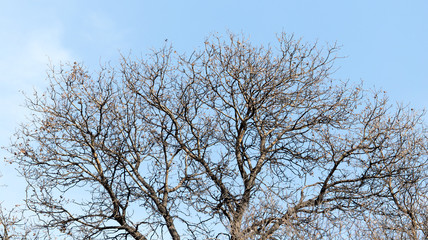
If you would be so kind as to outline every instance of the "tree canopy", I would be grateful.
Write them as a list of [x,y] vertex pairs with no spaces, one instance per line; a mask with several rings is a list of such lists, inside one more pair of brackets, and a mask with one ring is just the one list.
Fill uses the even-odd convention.
[[227,239],[420,239],[428,237],[427,134],[422,114],[406,106],[390,104],[382,91],[367,91],[360,85],[334,79],[334,63],[338,49],[335,45],[320,47],[284,34],[279,34],[276,44],[266,47],[253,45],[244,37],[231,34],[228,38],[213,36],[207,39],[203,48],[188,55],[178,53],[172,47],[166,46],[140,59],[125,56],[117,67],[105,66],[97,72],[90,72],[80,63],[53,67],[49,75],[50,85],[44,92],[27,97],[27,107],[34,113],[18,131],[10,150],[28,184],[26,206],[38,216],[37,226],[47,236],[53,234],[72,239]]

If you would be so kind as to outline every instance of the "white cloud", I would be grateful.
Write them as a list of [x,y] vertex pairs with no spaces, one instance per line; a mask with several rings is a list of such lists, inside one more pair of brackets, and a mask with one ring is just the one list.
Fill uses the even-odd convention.
[[[2,41],[2,45],[6,50],[0,57],[0,82],[1,86],[0,93],[0,112],[4,113],[0,119],[0,136],[7,136],[16,127],[17,123],[24,119],[25,109],[21,106],[24,102],[23,97],[20,91],[31,92],[33,88],[38,88],[46,86],[46,72],[50,63],[57,64],[61,61],[71,61],[71,53],[61,44],[62,30],[59,24],[50,27],[39,28],[29,31],[19,31],[19,29],[13,34],[7,34],[12,31],[5,31],[0,34],[5,36]],[[3,138],[0,143],[3,143]]]
[[56,63],[60,61],[66,61],[70,60],[71,53],[61,44],[62,29],[58,26],[47,28],[40,28],[33,30],[29,33],[21,34],[14,38],[8,39],[10,43],[6,43],[12,51],[9,50],[9,54],[3,55],[0,60],[3,74],[1,81],[2,82],[13,80],[19,82],[20,84],[27,83],[36,83],[44,75],[49,62]]
[[62,33],[61,29],[57,27],[58,28],[44,29],[40,29],[32,34],[31,33],[30,38],[26,47],[26,51],[30,54],[30,58],[33,63],[39,65],[46,64],[48,60],[53,62],[51,63],[56,63],[62,61],[67,61],[71,60],[69,51],[61,45],[61,37]]
[[[26,23],[20,23],[9,21],[11,25],[0,24],[0,51],[2,54],[0,56],[0,112],[2,113],[0,119],[0,146],[7,146],[9,143],[9,137],[13,134],[19,123],[23,122],[28,111],[23,107],[24,101],[24,97],[20,91],[31,93],[34,88],[43,88],[47,85],[46,76],[46,72],[50,63],[56,65],[60,62],[71,61],[71,52],[62,44],[63,32],[63,27],[59,24],[45,24],[46,26],[40,27],[36,25],[27,27]],[[15,203],[24,197],[25,185],[22,179],[17,179],[12,166],[6,166],[0,162],[0,173],[4,175],[0,180],[0,185],[8,185],[8,187],[2,187],[0,191],[7,191],[12,193],[2,199],[6,203]],[[8,155],[4,150],[0,150],[2,158]]]

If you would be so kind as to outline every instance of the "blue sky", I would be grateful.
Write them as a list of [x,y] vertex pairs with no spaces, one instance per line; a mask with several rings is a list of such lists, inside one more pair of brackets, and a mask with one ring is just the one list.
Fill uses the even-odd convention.
[[[151,48],[160,48],[166,39],[179,51],[189,52],[203,45],[205,37],[213,33],[225,34],[229,31],[246,35],[255,43],[266,44],[275,41],[275,34],[284,31],[309,42],[317,41],[321,44],[337,42],[342,48],[338,55],[347,57],[337,61],[335,66],[340,67],[334,77],[357,83],[363,79],[366,88],[376,87],[387,91],[391,101],[408,103],[417,109],[428,108],[428,75],[426,70],[428,62],[428,0],[400,1],[387,0],[369,1],[291,0],[273,1],[232,0],[200,1],[192,0],[172,1],[84,1],[80,0],[58,1],[51,0],[25,1],[12,1],[0,0],[0,112],[0,145],[7,145],[10,137],[19,123],[25,121],[26,110],[22,107],[23,97],[19,91],[31,92],[33,88],[42,90],[46,83],[46,73],[49,63],[56,64],[60,62],[83,62],[92,70],[96,70],[100,62],[117,62],[121,53],[141,56]],[[17,178],[13,166],[4,163],[0,163],[0,192],[8,195],[0,194],[0,203],[3,199],[6,204],[23,197],[24,181]],[[0,151],[2,158],[7,154]]]

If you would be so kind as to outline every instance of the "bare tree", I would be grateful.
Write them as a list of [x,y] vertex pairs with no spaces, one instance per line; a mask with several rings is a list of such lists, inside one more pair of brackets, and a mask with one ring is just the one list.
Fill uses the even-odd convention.
[[3,240],[8,240],[15,236],[13,226],[20,220],[16,218],[16,217],[12,215],[13,211],[7,211],[0,206],[0,239]]
[[386,233],[397,239],[421,239],[426,236],[427,190],[427,137],[421,113],[399,105],[390,105],[382,92],[361,90],[361,86],[335,80],[332,76],[337,46],[318,48],[316,44],[308,44],[281,34],[275,47],[255,47],[243,38],[232,35],[226,40],[215,36],[208,39],[203,49],[188,56],[177,54],[172,47],[165,47],[140,60],[123,59],[119,68],[105,67],[93,75],[78,63],[52,70],[50,88],[27,99],[27,106],[34,113],[28,123],[21,127],[10,150],[29,184],[27,206],[38,215],[40,227],[71,238],[84,239],[106,238],[115,239],[176,239],[185,238],[208,239],[334,239],[366,237],[380,240]]
[[16,205],[14,208],[10,209],[5,208],[0,205],[0,240],[10,240],[19,239],[23,240],[28,239],[38,239],[39,235],[39,231],[36,229],[31,229],[31,221],[27,219],[19,205]]
[[[16,216],[15,209],[9,210],[3,207],[3,202],[0,202],[0,240],[7,240],[11,239],[16,236],[16,229],[14,226],[22,220],[22,219]],[[0,177],[2,177],[1,171],[0,173]],[[3,187],[0,184],[0,188]]]
[[[31,223],[24,215],[24,208],[19,204],[17,204],[13,207],[4,207],[3,202],[0,202],[0,240],[6,240],[19,239],[23,240],[33,238],[38,238],[38,231],[36,230],[33,231],[29,226]],[[3,195],[7,191],[2,191]],[[0,173],[0,177],[2,176]],[[0,186],[0,188],[4,186]]]

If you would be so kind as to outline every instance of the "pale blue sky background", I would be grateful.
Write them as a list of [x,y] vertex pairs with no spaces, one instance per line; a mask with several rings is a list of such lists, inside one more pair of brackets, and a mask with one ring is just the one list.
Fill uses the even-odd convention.
[[[95,71],[99,62],[118,61],[121,52],[126,55],[131,51],[134,56],[140,56],[149,49],[162,47],[166,38],[179,51],[189,52],[203,45],[204,38],[213,33],[225,34],[227,30],[248,35],[253,42],[267,44],[275,41],[275,34],[284,31],[310,42],[318,40],[320,44],[336,42],[343,46],[339,54],[347,57],[336,62],[338,70],[334,77],[358,83],[362,78],[367,89],[375,86],[387,91],[392,101],[409,103],[418,109],[426,108],[428,104],[428,0],[397,1],[389,0],[363,1],[328,0],[238,1],[229,0],[203,1],[161,1],[147,1],[49,0],[28,1],[12,0],[0,0],[0,145],[7,145],[10,137],[19,122],[25,121],[25,110],[22,106],[23,100],[20,90],[31,92],[33,88],[42,89],[46,84],[45,75],[49,61],[55,64],[61,62],[83,62]],[[6,206],[24,197],[24,181],[17,178],[12,166],[0,162],[0,172],[4,175],[0,180],[0,192],[0,202],[4,199]],[[0,151],[2,158],[6,155],[6,151]]]

